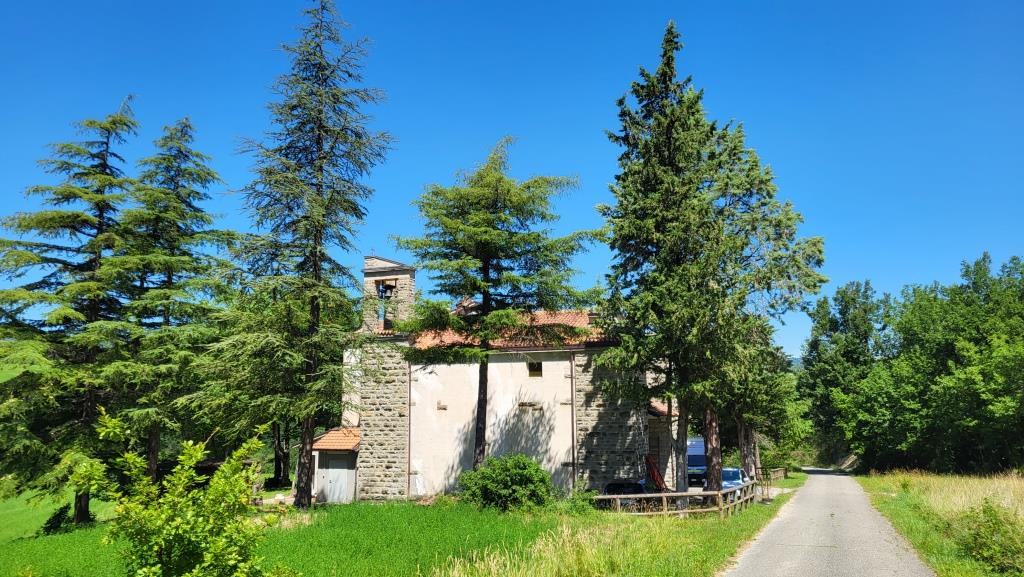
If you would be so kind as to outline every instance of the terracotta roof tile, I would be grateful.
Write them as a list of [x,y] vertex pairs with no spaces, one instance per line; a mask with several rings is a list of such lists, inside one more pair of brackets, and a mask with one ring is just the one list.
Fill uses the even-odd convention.
[[[668,404],[664,400],[658,399],[650,399],[648,406],[648,413],[654,416],[668,416]],[[678,416],[679,413],[676,407],[673,407],[672,416]]]
[[[492,347],[500,349],[545,348],[557,348],[561,346],[579,346],[605,342],[599,329],[591,325],[591,312],[578,310],[569,311],[539,311],[532,313],[529,317],[529,323],[536,326],[553,325],[563,325],[568,327],[588,329],[588,333],[582,336],[570,338],[561,344],[555,345],[544,343],[537,339],[509,337],[492,342]],[[470,345],[473,341],[452,331],[421,334],[414,344],[418,348],[441,346]]]
[[360,430],[356,427],[338,427],[329,430],[314,440],[312,450],[358,451],[360,438]]

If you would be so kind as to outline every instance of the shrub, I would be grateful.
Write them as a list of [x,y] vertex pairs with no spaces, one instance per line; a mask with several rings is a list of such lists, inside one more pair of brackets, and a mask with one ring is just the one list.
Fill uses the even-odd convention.
[[196,472],[195,467],[205,456],[205,443],[186,442],[175,467],[159,486],[147,477],[145,460],[137,454],[128,454],[122,459],[131,484],[126,493],[120,495],[110,537],[120,539],[127,574],[139,577],[257,577],[286,574],[281,571],[273,572],[264,570],[254,552],[260,533],[259,526],[249,518],[253,510],[250,504],[252,489],[260,474],[255,466],[246,466],[246,460],[259,446],[258,441],[250,441],[228,458],[203,487],[206,478]]
[[557,502],[557,510],[572,515],[586,515],[595,511],[593,497],[597,495],[597,491],[589,490],[577,490],[569,493],[564,500],[562,499]]
[[489,457],[479,469],[462,473],[459,478],[459,484],[464,499],[481,507],[493,507],[504,511],[545,505],[552,501],[553,487],[550,474],[546,471],[534,460],[522,454],[515,454],[499,458]]
[[967,511],[956,523],[957,541],[966,554],[984,563],[996,571],[1012,575],[1024,575],[1024,523],[1010,510],[987,499],[982,504]]

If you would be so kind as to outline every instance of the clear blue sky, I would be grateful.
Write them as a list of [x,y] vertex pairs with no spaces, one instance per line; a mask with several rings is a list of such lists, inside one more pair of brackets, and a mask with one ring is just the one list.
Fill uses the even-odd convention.
[[[418,233],[420,225],[411,203],[427,183],[450,183],[456,171],[476,165],[503,134],[518,137],[511,156],[514,175],[577,174],[581,187],[559,202],[562,231],[599,226],[593,206],[608,200],[617,151],[602,131],[617,128],[614,100],[626,90],[641,65],[655,66],[662,32],[669,18],[678,22],[686,47],[678,63],[706,92],[706,105],[714,118],[744,122],[750,143],[775,170],[781,195],[806,216],[802,234],[825,236],[829,294],[837,284],[869,277],[879,290],[897,292],[904,284],[956,280],[960,262],[990,250],[997,263],[1021,252],[1022,216],[1020,135],[1024,132],[1024,3],[1013,1],[844,2],[678,1],[669,2],[535,1],[339,2],[351,37],[366,36],[373,42],[365,70],[367,82],[388,92],[388,101],[374,110],[375,124],[398,139],[392,152],[369,180],[377,192],[358,243],[360,250],[401,259],[387,235]],[[9,2],[0,9],[0,124],[3,128],[0,180],[5,214],[29,207],[21,191],[46,179],[35,165],[49,143],[74,137],[71,122],[112,112],[126,94],[133,94],[142,132],[126,151],[131,160],[146,154],[162,126],[188,114],[199,130],[197,147],[214,156],[214,165],[227,184],[210,206],[229,227],[246,227],[236,190],[249,180],[249,160],[237,154],[239,138],[259,136],[266,127],[269,86],[287,64],[278,45],[295,38],[302,3],[290,1],[65,2]],[[777,337],[789,353],[797,354],[810,326],[804,314],[792,314]],[[608,252],[598,247],[579,261],[581,285],[599,281],[607,268]],[[358,254],[343,259],[358,267]]]

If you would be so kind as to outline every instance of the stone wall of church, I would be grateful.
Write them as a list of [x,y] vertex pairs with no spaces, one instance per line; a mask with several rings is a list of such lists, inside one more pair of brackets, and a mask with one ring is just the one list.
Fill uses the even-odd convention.
[[647,416],[646,403],[640,406],[633,402],[614,399],[602,392],[602,384],[622,377],[613,372],[596,366],[594,359],[599,351],[581,351],[573,354],[577,441],[577,472],[576,487],[601,490],[606,483],[614,479],[636,479],[644,476],[642,455],[647,451],[646,434]]
[[406,345],[404,339],[382,340],[378,345],[370,348],[366,353],[368,383],[360,388],[359,401],[360,447],[357,460],[358,498],[369,500],[407,499],[408,484],[409,436],[409,398],[410,372],[409,363],[402,357],[402,349]]

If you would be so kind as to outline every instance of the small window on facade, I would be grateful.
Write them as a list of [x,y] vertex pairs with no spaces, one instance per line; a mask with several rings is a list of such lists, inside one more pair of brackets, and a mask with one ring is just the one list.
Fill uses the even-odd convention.
[[528,373],[530,377],[540,377],[543,375],[542,364],[541,362],[527,362]]

